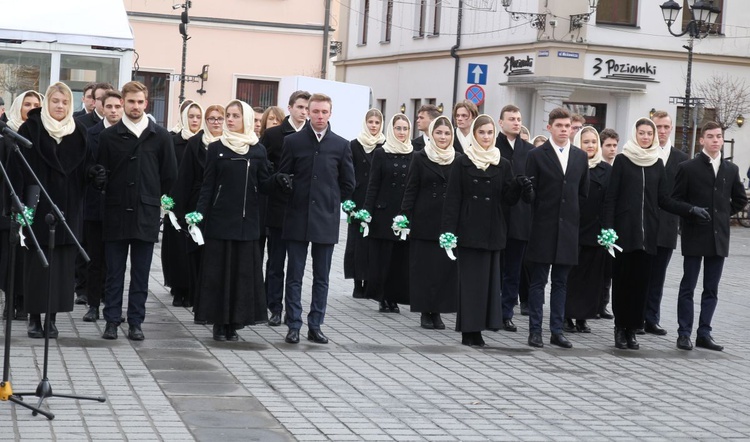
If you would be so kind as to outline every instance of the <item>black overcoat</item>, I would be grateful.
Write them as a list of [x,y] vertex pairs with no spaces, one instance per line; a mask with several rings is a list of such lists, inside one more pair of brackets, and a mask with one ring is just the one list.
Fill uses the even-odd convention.
[[[174,200],[175,204],[173,211],[176,215],[181,226],[186,229],[187,225],[184,219],[186,214],[197,210],[197,206],[204,174],[206,159],[207,146],[203,144],[202,138],[203,132],[202,130],[189,140],[185,150],[183,158],[179,166],[177,179],[170,193]],[[199,246],[191,239],[187,243],[188,252],[196,250]]]
[[355,188],[351,199],[356,205],[357,210],[362,209],[365,202],[371,167],[373,157],[376,150],[381,150],[382,143],[377,145],[370,153],[366,153],[360,142],[355,139],[350,142],[350,146],[352,153],[353,163],[355,175]]
[[[296,132],[294,128],[289,121],[290,116],[286,116],[280,125],[267,129],[259,142],[267,149],[267,155],[270,165],[272,173],[277,171],[281,164],[282,150],[285,137]],[[268,194],[265,216],[265,226],[281,229],[283,224],[284,215],[288,201],[288,195],[284,193],[279,189],[274,189]]]
[[690,205],[706,208],[713,218],[708,222],[701,222],[688,218],[682,218],[681,246],[683,256],[728,256],[730,234],[729,217],[743,209],[747,203],[747,196],[739,176],[739,167],[723,159],[715,177],[708,155],[701,153],[692,159],[680,164],[677,174],[673,197]]
[[[412,161],[408,172],[406,189],[401,206],[401,211],[410,219],[410,237],[416,239],[438,241],[440,234],[442,212],[447,195],[448,184],[452,169],[451,164],[445,165],[439,165],[430,160],[424,150],[413,153]],[[463,155],[457,152],[454,162],[459,160]]]
[[502,157],[498,165],[491,165],[485,170],[478,169],[467,156],[462,156],[453,162],[449,180],[447,194],[442,216],[441,233],[449,232],[457,235],[459,247],[496,251],[504,249],[507,237],[507,228],[503,208],[517,203],[520,197],[521,189],[513,175],[511,163]]
[[121,122],[102,131],[99,138],[99,153],[98,162],[108,170],[108,179],[105,191],[105,209],[103,223],[103,241],[134,239],[157,243],[160,223],[160,197],[170,191],[176,179],[177,173],[176,161],[171,137],[169,132],[149,119],[148,126],[138,138]]
[[530,151],[527,156],[526,173],[533,183],[535,191],[535,198],[532,208],[532,226],[525,257],[530,262],[567,265],[576,265],[578,261],[578,253],[580,218],[580,205],[588,196],[589,183],[587,154],[571,144],[566,170],[564,174],[554,147],[547,141],[541,146]]
[[604,202],[611,173],[612,166],[602,161],[594,167],[589,169],[589,192],[587,197],[581,204],[581,214],[579,234],[579,245],[586,246],[594,247],[598,246],[597,237],[601,233]]
[[[97,221],[101,222],[103,218],[103,203],[102,190],[95,189],[92,185],[86,189],[84,208],[84,221]],[[105,128],[102,120],[87,130],[87,146],[94,160],[97,161],[99,149],[99,136]]]
[[393,218],[401,213],[401,204],[406,187],[408,169],[412,159],[413,153],[403,154],[387,153],[382,148],[374,152],[364,207],[372,217],[369,227],[369,237],[377,239],[400,241],[399,237],[394,234],[391,228]]
[[425,146],[425,143],[424,136],[421,134],[411,140],[411,142],[414,152],[423,150]]
[[85,114],[75,118],[76,121],[82,123],[85,128],[88,129],[98,124],[102,119],[98,116],[96,112],[92,110],[92,112]]
[[[526,175],[526,164],[528,153],[535,147],[518,136],[512,148],[504,134],[498,134],[496,142],[496,146],[500,151],[503,158],[508,159],[511,163],[514,175]],[[507,212],[508,237],[522,241],[528,241],[531,229],[531,217],[532,207],[530,203],[521,200],[515,205],[510,207]]]
[[660,159],[653,165],[646,167],[637,166],[623,154],[618,154],[614,162],[604,206],[603,228],[614,228],[619,238],[617,244],[624,252],[645,251],[651,255],[657,254],[657,235],[659,228],[659,208],[684,216],[688,216],[691,205],[674,200],[670,197],[670,193],[663,164]]
[[319,141],[309,122],[299,132],[289,135],[284,139],[281,162],[279,172],[293,175],[293,190],[289,198],[283,224],[282,239],[326,244],[337,244],[340,221],[340,203],[351,198],[355,183],[353,162],[349,141],[333,133],[330,124],[322,139]]
[[180,133],[170,133],[172,138],[175,155],[177,163],[177,167],[179,168],[186,150],[187,144],[189,140],[185,140]]
[[[679,217],[660,208],[659,215],[659,228],[657,236],[657,246],[673,249],[676,249],[679,221]],[[672,146],[665,168],[667,186],[670,191],[674,188],[675,180],[679,164],[689,159],[687,154],[673,147]]]

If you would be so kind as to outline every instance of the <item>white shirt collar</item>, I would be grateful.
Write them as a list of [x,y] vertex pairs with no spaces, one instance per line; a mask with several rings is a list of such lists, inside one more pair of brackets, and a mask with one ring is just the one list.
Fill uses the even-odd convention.
[[713,158],[709,155],[704,152],[702,152],[703,154],[707,156],[716,176],[717,174],[718,176],[718,170],[720,166],[721,160],[721,153],[718,154],[716,158]]
[[568,140],[564,146],[559,146],[554,142],[552,138],[550,138],[549,141],[553,148],[559,153],[561,153],[561,150],[564,151],[569,149],[570,145],[570,141]]
[[425,134],[423,134],[423,136],[422,134],[423,140],[425,144],[425,145],[429,144],[430,140],[428,136]]
[[[327,131],[327,126],[325,129],[319,132],[314,130],[313,128],[313,130],[316,134],[316,136],[318,140],[322,140],[322,139],[325,135]],[[317,135],[319,134],[320,136]]]
[[296,132],[298,132],[303,128],[305,124],[304,122],[298,127],[296,127],[294,122],[290,117],[289,120],[288,120],[290,124]]

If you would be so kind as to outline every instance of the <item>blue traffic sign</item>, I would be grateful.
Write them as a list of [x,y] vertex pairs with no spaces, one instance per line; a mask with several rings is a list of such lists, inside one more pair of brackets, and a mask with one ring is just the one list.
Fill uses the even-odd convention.
[[470,84],[487,85],[488,64],[480,64],[468,63],[468,70],[467,83]]

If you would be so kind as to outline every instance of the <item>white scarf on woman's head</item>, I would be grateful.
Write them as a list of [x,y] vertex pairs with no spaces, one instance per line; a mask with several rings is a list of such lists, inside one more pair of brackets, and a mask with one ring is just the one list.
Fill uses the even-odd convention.
[[658,137],[655,130],[653,141],[651,147],[647,148],[642,148],[637,141],[637,128],[634,123],[631,134],[631,138],[625,144],[622,153],[636,165],[642,167],[647,167],[656,163],[659,159],[659,155],[658,151],[659,145]]
[[196,106],[200,110],[201,116],[202,121],[204,112],[202,107],[196,102],[186,106],[182,113],[180,121],[181,121],[182,128],[180,132],[182,139],[187,141],[198,132],[192,132],[189,127],[189,121],[188,117],[189,111],[192,107]]
[[410,138],[407,135],[406,142],[402,142],[397,139],[393,128],[395,119],[400,116],[406,119],[406,120],[411,130],[411,121],[403,114],[398,113],[392,117],[387,127],[386,141],[383,148],[387,153],[404,154],[412,153],[413,149]]
[[[424,148],[427,157],[433,162],[440,165],[447,165],[452,163],[455,158],[455,150],[453,146],[453,127],[450,121],[450,119],[444,116],[439,116],[430,123],[428,131],[429,137],[429,141]],[[437,121],[442,119],[446,120],[449,126],[447,126],[451,133],[451,139],[447,148],[443,149],[438,147],[435,141],[435,137],[432,135]]]
[[202,143],[207,150],[208,145],[220,139],[221,135],[215,137],[210,131],[208,125],[206,121],[207,115],[203,114],[202,123],[202,128],[203,132],[202,139]]
[[[48,133],[59,145],[64,137],[74,132],[76,126],[73,117],[73,113],[72,92],[68,86],[63,83],[59,82],[50,86],[42,102],[41,118],[44,128]],[[60,86],[67,92],[67,98],[69,99],[67,112],[65,117],[60,122],[54,119],[49,112],[49,98],[51,94],[57,91]]]
[[226,115],[223,129],[223,133],[220,138],[223,145],[240,155],[246,154],[251,146],[256,145],[259,140],[254,131],[254,111],[248,104],[240,100],[231,100],[225,108],[227,113],[230,106],[237,104],[241,105],[243,116],[243,133],[232,132],[227,128],[226,121]]
[[28,90],[18,95],[11,105],[10,109],[7,113],[8,120],[7,124],[12,130],[17,131],[23,122],[21,113],[23,102],[27,95],[30,94],[37,97],[39,100],[40,106],[44,98],[37,92],[32,90]]
[[[582,134],[585,130],[594,134],[596,138],[597,149],[593,157],[588,159],[589,169],[596,167],[602,160],[602,153],[600,140],[598,132],[594,128],[588,129],[586,128],[591,126],[586,126],[577,132],[574,138],[573,145],[582,149],[581,142]],[[587,154],[588,156],[588,152],[584,150]]]
[[[176,124],[174,125],[170,131],[174,133],[181,133],[183,129],[182,117],[181,113]],[[187,99],[181,103],[180,104],[180,108],[183,108],[183,106],[188,106],[193,103],[193,99]]]
[[367,115],[373,110],[377,112],[380,118],[381,124],[381,129],[376,136],[371,134],[367,125],[367,117],[365,117],[362,130],[357,137],[358,141],[362,146],[367,154],[371,153],[377,145],[385,142],[385,136],[382,131],[383,115],[378,109],[371,109],[365,114]]
[[[467,149],[465,148],[464,152],[478,169],[485,170],[491,165],[498,165],[501,158],[500,150],[494,146],[497,136],[497,129],[491,117],[485,114],[478,116],[472,123],[469,136],[470,143]],[[488,116],[492,122],[494,129],[494,137],[489,148],[485,149],[480,145],[474,136],[475,126],[477,119],[482,116]]]

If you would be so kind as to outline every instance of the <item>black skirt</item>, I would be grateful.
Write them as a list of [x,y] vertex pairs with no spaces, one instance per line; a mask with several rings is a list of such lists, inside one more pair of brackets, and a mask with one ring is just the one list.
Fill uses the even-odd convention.
[[[11,262],[10,259],[9,230],[0,230],[0,288],[7,296]],[[18,243],[16,247],[14,272],[15,276],[14,281],[14,299],[18,300],[22,300],[23,287],[24,249]],[[24,306],[16,304],[17,309]]]
[[502,329],[501,280],[501,251],[493,251],[459,247],[453,251],[457,258],[459,273],[459,298],[456,322],[456,331],[463,332],[476,332],[488,329]]
[[344,256],[344,275],[345,279],[352,279],[360,281],[367,280],[368,252],[368,238],[365,238],[359,230],[360,226],[360,222],[353,222],[348,224],[347,235],[347,239]]
[[199,296],[195,306],[195,320],[218,324],[232,324],[239,327],[267,322],[266,300],[259,247],[257,241],[239,241],[221,240],[206,238],[204,246]]
[[596,318],[600,310],[601,293],[605,286],[606,278],[606,270],[609,254],[603,246],[581,246],[579,252],[579,264],[572,269],[568,276],[565,318],[582,320]]
[[[56,245],[51,260],[46,246],[42,246],[50,264],[49,268],[42,268],[36,251],[24,249],[24,276],[23,280],[24,294],[24,307],[29,314],[41,314],[47,312],[47,295],[50,291],[50,306],[49,313],[68,312],[72,311],[74,306],[75,266],[76,257],[78,250],[75,245]],[[51,274],[51,290],[48,289]]]
[[189,271],[189,261],[187,256],[188,246],[188,241],[193,241],[186,234],[184,229],[180,231],[176,231],[166,215],[164,219],[161,249],[161,259],[165,285],[171,288],[173,294],[177,293],[186,296],[189,288],[189,280],[186,276]]
[[379,301],[385,300],[406,305],[410,304],[409,287],[409,241],[394,241],[368,238],[368,274],[365,297]]
[[410,308],[412,312],[437,313],[454,313],[457,309],[459,284],[458,277],[458,266],[456,261],[450,260],[445,252],[439,245],[438,241],[431,241],[410,239],[410,258],[409,262],[410,272]]

